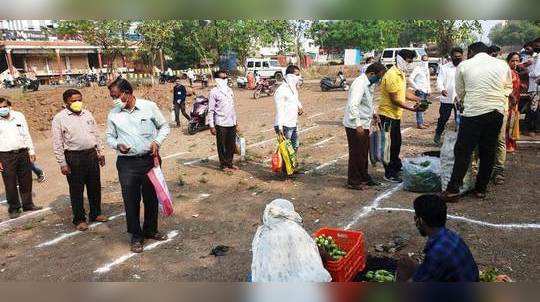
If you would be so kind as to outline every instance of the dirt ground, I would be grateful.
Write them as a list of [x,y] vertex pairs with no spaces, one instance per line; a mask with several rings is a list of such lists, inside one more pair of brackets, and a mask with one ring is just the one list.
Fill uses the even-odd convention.
[[[347,94],[342,91],[322,93],[316,83],[307,82],[301,90],[301,99],[305,108],[305,115],[301,117],[301,149],[299,155],[302,169],[309,172],[289,182],[281,182],[270,170],[268,160],[275,149],[273,126],[273,101],[271,97],[253,100],[250,91],[235,89],[240,130],[246,138],[248,149],[247,160],[239,163],[241,170],[231,175],[217,170],[215,139],[206,131],[190,136],[185,133],[185,120],[182,128],[173,128],[161,151],[164,161],[163,167],[174,201],[174,215],[166,218],[160,217],[160,230],[170,235],[170,241],[158,244],[148,242],[149,250],[139,255],[130,254],[122,203],[115,165],[115,153],[106,147],[107,166],[102,169],[103,213],[115,217],[110,222],[93,226],[87,233],[74,232],[66,180],[61,174],[53,156],[50,137],[50,121],[61,105],[62,88],[45,88],[41,91],[22,95],[15,91],[0,91],[15,100],[14,109],[25,113],[33,132],[39,165],[48,173],[45,183],[34,182],[35,203],[52,209],[47,215],[27,222],[0,235],[0,280],[107,281],[245,281],[251,265],[251,241],[261,218],[265,204],[278,197],[291,200],[304,221],[305,228],[311,233],[324,226],[346,227],[364,232],[368,254],[393,257],[397,255],[375,251],[375,245],[388,242],[396,235],[408,238],[407,245],[399,252],[421,254],[426,240],[417,233],[411,212],[391,210],[365,210],[378,196],[393,189],[395,185],[383,182],[383,187],[361,191],[352,191],[345,188],[347,169],[347,141],[341,122]],[[538,281],[540,273],[538,263],[539,229],[503,226],[507,224],[538,223],[539,211],[537,199],[539,191],[540,156],[535,148],[522,149],[508,157],[506,184],[492,188],[484,201],[467,197],[460,203],[449,205],[449,213],[458,217],[449,219],[448,226],[460,233],[469,246],[480,268],[495,267],[518,281]],[[425,115],[431,126],[428,130],[416,130],[413,113],[404,113],[402,157],[412,157],[429,150],[437,150],[432,141],[439,105],[435,102]],[[105,87],[82,88],[86,105],[94,114],[104,134],[104,124],[111,102]],[[168,118],[172,85],[159,85],[154,87],[138,87],[136,95],[157,101]],[[380,198],[379,208],[410,209],[416,194],[398,189],[386,198]],[[231,246],[230,252],[224,257],[209,256],[211,249],[218,245]],[[369,170],[376,179],[382,181],[383,169],[379,166]],[[3,202],[0,217],[0,224],[7,221],[7,208]],[[0,201],[4,199],[3,183],[0,187]],[[463,221],[462,216],[476,221]]]

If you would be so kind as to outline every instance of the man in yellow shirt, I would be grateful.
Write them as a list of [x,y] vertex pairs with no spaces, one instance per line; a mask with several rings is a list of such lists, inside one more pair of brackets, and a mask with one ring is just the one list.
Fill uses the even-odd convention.
[[396,65],[390,68],[383,78],[380,85],[381,95],[378,112],[382,126],[385,131],[390,131],[390,162],[384,165],[385,169],[385,180],[398,183],[402,181],[399,175],[402,167],[401,161],[399,157],[401,146],[401,131],[400,127],[403,109],[415,112],[418,110],[416,105],[407,103],[407,99],[416,102],[420,100],[416,95],[406,88],[406,73],[413,68],[411,64],[416,56],[416,52],[406,49],[401,49],[396,56]]

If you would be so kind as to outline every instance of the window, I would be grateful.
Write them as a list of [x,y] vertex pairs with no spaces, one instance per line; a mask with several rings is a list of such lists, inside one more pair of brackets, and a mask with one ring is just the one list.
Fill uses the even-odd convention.
[[253,68],[254,64],[254,62],[253,61],[249,61],[247,64],[248,69],[249,68]]
[[276,60],[271,60],[270,62],[270,66],[275,67],[279,67],[279,62]]
[[269,65],[268,61],[264,61],[263,63],[263,67],[264,67],[268,68],[269,66]]
[[383,58],[392,58],[394,57],[393,53],[394,55],[394,51],[392,50],[385,50],[383,53]]
[[261,62],[259,61],[260,62],[255,62],[255,67],[258,68],[256,67],[260,68],[261,66]]
[[417,49],[417,53],[419,58],[420,58],[425,55],[426,55],[426,51],[422,48],[418,48],[420,49]]

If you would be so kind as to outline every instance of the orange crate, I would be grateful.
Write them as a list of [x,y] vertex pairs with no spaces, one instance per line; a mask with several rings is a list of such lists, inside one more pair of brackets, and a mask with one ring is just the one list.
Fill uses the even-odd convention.
[[322,228],[315,232],[314,237],[317,237],[323,235],[332,237],[338,247],[347,253],[343,258],[338,261],[326,261],[324,265],[328,272],[331,274],[333,282],[347,282],[353,280],[356,274],[363,270],[365,268],[366,258],[364,236],[362,232],[356,231],[350,231],[328,228]]

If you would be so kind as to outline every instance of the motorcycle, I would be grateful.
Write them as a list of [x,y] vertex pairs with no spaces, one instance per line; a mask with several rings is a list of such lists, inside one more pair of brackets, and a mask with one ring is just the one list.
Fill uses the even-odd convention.
[[347,84],[346,79],[342,74],[339,74],[337,79],[334,79],[330,77],[324,77],[320,82],[320,86],[322,91],[328,91],[336,89],[340,89],[346,91],[349,89],[349,85]]
[[98,86],[106,86],[107,84],[107,78],[105,74],[101,74],[100,72],[98,82]]
[[207,98],[203,96],[197,96],[194,101],[192,109],[190,113],[190,119],[188,123],[188,135],[192,135],[198,132],[210,128],[206,124],[206,117],[208,113],[208,102],[209,102]]
[[34,92],[38,90],[40,82],[36,79],[37,80],[30,79],[25,76],[22,76],[17,79],[17,80],[19,84],[22,88],[23,92],[30,90]]
[[253,98],[256,99],[260,98],[262,94],[266,94],[267,96],[271,96],[274,94],[275,90],[275,80],[265,79],[264,79],[257,82],[254,93],[253,94]]
[[4,88],[13,88],[17,86],[15,81],[6,79],[5,80],[4,78],[3,83]]
[[165,73],[160,73],[159,82],[161,84],[170,83],[174,83],[177,79],[178,77],[174,75],[169,75]]

